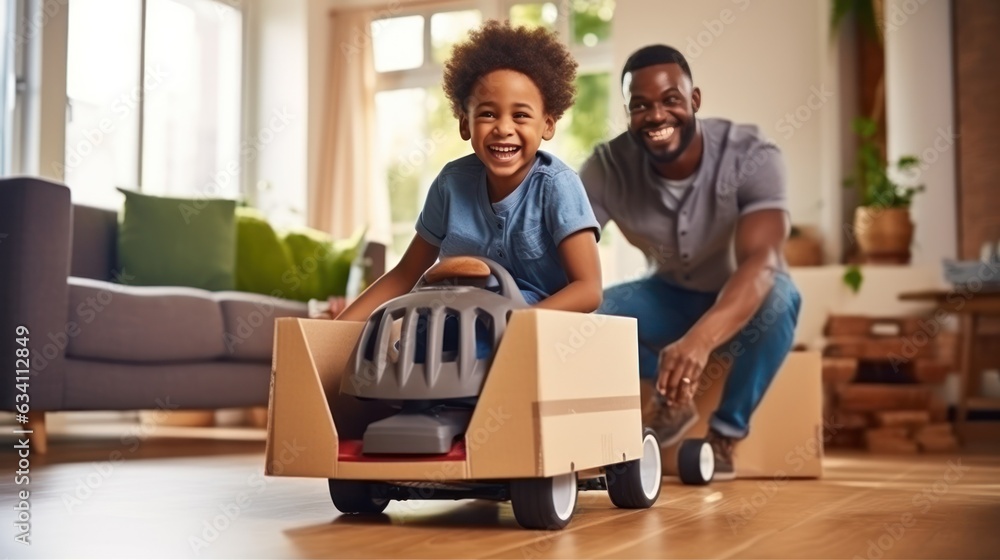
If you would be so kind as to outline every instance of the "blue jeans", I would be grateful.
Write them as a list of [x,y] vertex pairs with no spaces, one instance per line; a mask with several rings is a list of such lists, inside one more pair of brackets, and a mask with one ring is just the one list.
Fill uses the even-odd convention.
[[[774,286],[752,319],[731,339],[715,350],[715,354],[726,363],[732,363],[719,406],[710,420],[710,426],[722,435],[734,438],[744,438],[748,434],[750,418],[792,346],[801,301],[799,293],[787,274],[778,272]],[[655,275],[643,279],[615,285],[605,290],[603,303],[597,313],[637,318],[640,377],[655,380],[658,374],[658,359],[660,350],[683,336],[716,301],[718,294],[692,291],[670,285]],[[712,372],[707,367],[702,378]]]

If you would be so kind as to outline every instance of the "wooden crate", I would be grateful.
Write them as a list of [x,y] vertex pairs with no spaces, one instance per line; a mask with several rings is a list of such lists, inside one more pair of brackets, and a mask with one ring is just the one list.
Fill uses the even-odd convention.
[[872,414],[875,425],[882,427],[907,427],[912,428],[929,424],[930,420],[930,413],[926,410],[891,410],[889,411],[879,411]]
[[834,432],[830,432],[830,436],[825,443],[830,447],[849,448],[865,448],[864,433],[864,429],[841,429]]
[[914,440],[918,445],[921,451],[928,452],[945,452],[957,450],[958,446],[958,441],[954,434],[951,424],[931,424],[917,431],[914,435]]
[[838,431],[844,429],[863,429],[871,426],[871,421],[868,414],[841,410],[836,410],[829,415],[827,424],[831,431]]
[[866,438],[866,448],[873,453],[888,453],[911,454],[916,454],[920,449],[916,442],[906,438]]
[[855,358],[833,357],[824,357],[822,361],[822,373],[824,383],[833,384],[839,384],[848,383],[854,380],[858,367],[858,360]]
[[932,423],[944,423],[948,422],[948,418],[949,406],[944,400],[937,396],[932,396],[931,400],[928,406],[928,411],[930,415],[930,419]]
[[861,447],[877,453],[906,453],[950,451],[956,449],[957,441],[948,418],[948,406],[931,391],[933,385],[940,385],[956,367],[957,334],[944,330],[937,319],[929,317],[872,317],[856,315],[831,315],[824,328],[827,344],[824,350],[823,373],[825,392],[825,423],[831,446]]
[[874,317],[854,315],[830,315],[824,327],[824,335],[829,337],[909,337],[925,329],[925,319],[917,316],[889,317]]
[[922,360],[914,360],[910,370],[915,381],[919,383],[934,384],[938,384],[943,383],[954,368],[949,364],[932,360]]
[[928,387],[909,385],[875,384],[848,384],[837,387],[837,406],[844,411],[863,412],[872,412],[892,410],[906,410],[927,409],[931,401],[932,393]]
[[905,362],[913,360],[934,358],[935,346],[928,340],[922,345],[906,337],[839,337],[828,339],[823,355],[830,357],[854,358],[873,361],[886,361]]

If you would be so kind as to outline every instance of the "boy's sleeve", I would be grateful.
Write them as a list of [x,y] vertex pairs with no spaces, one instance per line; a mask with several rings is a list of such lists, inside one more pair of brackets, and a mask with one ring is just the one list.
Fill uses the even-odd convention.
[[439,248],[447,230],[447,203],[444,190],[441,186],[440,175],[431,183],[424,205],[418,218],[415,227],[418,234],[429,243]]
[[782,155],[777,146],[769,143],[756,146],[747,152],[737,172],[737,200],[740,216],[760,210],[773,209],[788,210],[785,167]]
[[566,170],[555,175],[549,188],[546,192],[546,199],[544,203],[545,221],[549,232],[557,246],[568,236],[583,229],[593,229],[596,238],[599,242],[601,228],[596,217],[579,176],[571,170]]

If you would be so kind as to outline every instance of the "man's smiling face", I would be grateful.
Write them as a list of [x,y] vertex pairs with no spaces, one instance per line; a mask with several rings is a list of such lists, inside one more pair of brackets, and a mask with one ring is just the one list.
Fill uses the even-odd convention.
[[689,147],[697,132],[695,114],[700,104],[700,90],[694,87],[690,79],[677,63],[664,63],[641,68],[625,74],[622,85],[626,108],[630,119],[629,130],[635,140],[639,142],[656,163],[672,163]]

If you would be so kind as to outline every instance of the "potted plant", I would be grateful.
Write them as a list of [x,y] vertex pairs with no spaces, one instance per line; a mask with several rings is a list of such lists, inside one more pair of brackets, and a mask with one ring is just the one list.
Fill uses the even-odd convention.
[[853,128],[860,138],[855,176],[844,181],[845,186],[856,188],[859,195],[859,205],[855,212],[853,228],[853,235],[858,244],[864,262],[879,264],[907,264],[910,260],[910,247],[913,237],[913,229],[909,209],[914,196],[925,189],[923,185],[903,186],[890,177],[890,168],[902,174],[913,171],[921,162],[914,156],[903,156],[892,164],[888,162],[874,139],[877,129],[876,122],[860,116],[853,122]]

